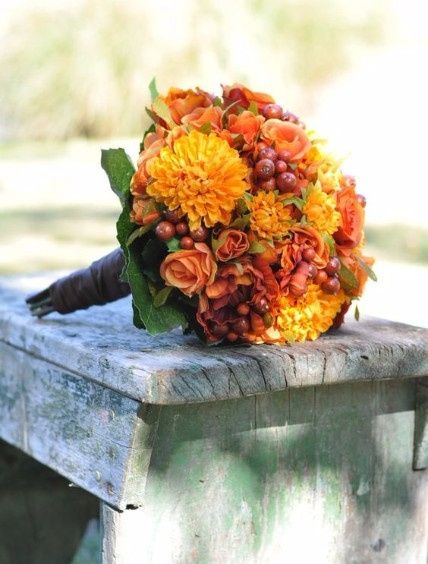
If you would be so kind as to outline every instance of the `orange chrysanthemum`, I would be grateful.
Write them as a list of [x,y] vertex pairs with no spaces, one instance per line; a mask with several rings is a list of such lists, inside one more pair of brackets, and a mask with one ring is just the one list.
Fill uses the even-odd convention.
[[281,238],[287,233],[293,222],[289,208],[285,206],[279,201],[273,192],[267,192],[259,191],[248,204],[251,213],[250,218],[250,226],[253,232],[257,234],[260,238],[269,240]]
[[336,199],[334,195],[326,194],[317,182],[307,197],[306,202],[303,208],[303,212],[306,216],[310,223],[314,225],[316,229],[322,232],[325,231],[332,235],[340,225],[341,219],[340,213],[336,209]]
[[170,210],[179,209],[188,216],[190,228],[195,229],[201,226],[202,220],[207,227],[212,227],[218,222],[226,225],[230,223],[231,215],[237,201],[249,187],[245,180],[248,170],[237,151],[231,148],[228,143],[213,133],[206,135],[195,130],[176,140],[172,147],[166,147],[161,150],[159,157],[150,162],[149,173],[154,180],[147,186],[147,193],[160,202],[164,203]]
[[310,284],[307,293],[300,297],[296,298],[291,295],[285,296],[281,296],[275,325],[277,331],[281,336],[282,342],[295,341],[314,340],[331,327],[336,316],[345,302],[349,301],[342,289],[336,295],[326,294],[318,285]]

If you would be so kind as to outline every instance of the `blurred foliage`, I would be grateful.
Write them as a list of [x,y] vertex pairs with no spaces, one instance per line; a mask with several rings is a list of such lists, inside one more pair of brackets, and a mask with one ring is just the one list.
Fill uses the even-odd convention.
[[374,254],[389,259],[428,264],[428,230],[423,228],[411,227],[404,225],[370,225],[366,227],[366,238],[371,249]]
[[213,76],[217,80],[242,80],[254,86],[260,75],[266,76],[264,88],[281,90],[287,83],[287,95],[291,92],[307,106],[316,99],[318,87],[333,78],[349,65],[358,50],[382,39],[381,11],[385,0],[372,3],[367,0],[354,4],[341,1],[304,0],[285,2],[281,0],[237,0],[233,3],[222,0],[183,0],[178,3],[150,0],[143,2],[136,0],[71,0],[49,5],[49,9],[20,9],[3,34],[0,67],[0,113],[1,135],[6,138],[37,139],[64,139],[76,136],[88,137],[133,134],[141,131],[144,105],[147,101],[147,85],[153,74],[160,76],[164,85],[174,83],[186,86],[195,82],[205,85]]

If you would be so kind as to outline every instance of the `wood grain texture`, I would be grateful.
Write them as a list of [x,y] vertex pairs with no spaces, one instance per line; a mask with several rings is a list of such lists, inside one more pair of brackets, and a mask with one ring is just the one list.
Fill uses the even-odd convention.
[[[288,346],[260,346],[206,347],[193,336],[183,336],[178,330],[154,338],[132,326],[130,300],[126,299],[112,304],[65,316],[54,315],[42,320],[34,320],[28,315],[23,299],[32,286],[30,279],[3,279],[0,294],[0,340],[76,374],[83,376],[141,402],[155,404],[180,404],[238,398],[287,388],[355,381],[410,378],[428,375],[428,330],[377,319],[366,319],[358,323],[349,321],[339,330],[325,335],[316,341]],[[46,278],[37,282],[38,288],[50,281]]]
[[428,534],[428,473],[412,471],[415,394],[412,379],[399,382],[385,381],[299,388],[223,402],[194,404],[163,407],[149,471],[144,504],[137,511],[118,512],[104,505],[102,516],[104,523],[104,564],[174,563],[203,562],[245,564],[315,563],[320,564],[367,563],[378,564],[425,564],[427,560]]
[[146,477],[151,454],[152,433],[156,426],[156,409],[146,406],[81,377],[31,356],[8,345],[0,342],[0,437],[96,496],[117,507],[141,504],[144,493]]
[[415,425],[414,440],[414,451],[413,468],[416,470],[423,470],[428,468],[428,382],[426,378],[425,380],[419,381],[416,387]]

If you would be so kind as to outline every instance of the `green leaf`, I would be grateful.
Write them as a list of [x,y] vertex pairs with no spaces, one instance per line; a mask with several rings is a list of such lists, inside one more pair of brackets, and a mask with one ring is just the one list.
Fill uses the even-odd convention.
[[171,128],[175,127],[176,125],[173,119],[172,119],[170,111],[166,103],[159,96],[153,101],[152,108],[153,112],[163,120]]
[[231,223],[229,227],[232,228],[243,230],[249,225],[250,219],[250,214],[246,214],[242,216],[239,216]]
[[359,264],[367,274],[369,278],[376,282],[378,280],[376,275],[369,265],[360,257],[356,256],[355,258]]
[[130,158],[122,148],[117,149],[101,150],[101,165],[108,176],[111,188],[121,201],[122,207],[125,206],[129,198],[130,182],[135,171],[135,169]]
[[155,307],[158,308],[164,305],[166,302],[170,294],[173,289],[174,288],[170,286],[166,286],[158,292],[155,294],[153,302]]
[[284,205],[288,205],[293,204],[301,211],[303,210],[303,207],[305,203],[303,199],[294,196],[286,199],[282,200],[282,202]]
[[155,99],[159,96],[159,92],[158,92],[156,83],[156,79],[154,76],[148,86],[150,93],[151,97],[151,101],[154,102]]
[[221,107],[223,103],[222,99],[218,96],[216,96],[213,101],[213,106],[217,107]]
[[211,122],[206,122],[199,128],[199,132],[204,134],[208,135],[210,134],[212,129],[212,125]]
[[154,226],[155,222],[140,227],[134,230],[128,238],[125,244],[129,247],[134,241],[148,232]]
[[179,239],[175,237],[166,242],[166,245],[169,251],[172,252],[176,251],[180,249],[180,239]]
[[248,109],[250,112],[257,116],[259,114],[258,109],[257,103],[254,101],[252,101],[249,106]]
[[248,253],[252,254],[256,254],[263,253],[266,249],[266,247],[258,241],[253,241],[250,246],[248,250]]
[[253,195],[251,193],[247,192],[246,191],[243,195],[243,199],[247,202],[251,202],[253,199]]
[[360,317],[360,312],[357,304],[356,304],[354,312],[354,317],[356,321],[359,321]]
[[295,170],[297,168],[298,164],[299,163],[287,163],[289,168],[292,168],[290,169]]
[[341,267],[339,272],[339,276],[341,283],[345,290],[345,291],[349,291],[354,289],[358,287],[358,281],[352,271],[350,270],[341,262]]
[[329,248],[330,257],[331,256],[335,256],[336,254],[336,247],[335,242],[332,236],[327,232],[322,232],[322,237],[325,243]]

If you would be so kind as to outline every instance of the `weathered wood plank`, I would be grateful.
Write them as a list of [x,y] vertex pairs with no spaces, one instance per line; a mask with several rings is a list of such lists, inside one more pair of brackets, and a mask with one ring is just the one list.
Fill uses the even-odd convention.
[[416,389],[415,425],[414,436],[414,451],[413,468],[416,470],[422,470],[428,468],[428,382],[423,380],[417,384]]
[[153,563],[228,562],[247,564],[266,562],[312,562],[334,564],[363,562],[397,564],[424,564],[427,558],[428,536],[428,473],[412,471],[413,432],[415,399],[413,380],[399,382],[371,382],[301,388],[223,402],[162,407],[156,442],[152,454],[144,504],[139,510],[118,512],[104,506],[104,562],[121,564],[145,561]]
[[117,507],[141,504],[151,452],[152,433],[156,426],[156,408],[143,407],[139,403],[81,377],[35,358],[0,342],[0,437],[98,497]]
[[177,331],[154,338],[132,326],[130,302],[126,299],[101,308],[96,307],[64,317],[57,315],[41,320],[30,319],[23,300],[31,284],[25,279],[3,279],[0,295],[3,301],[0,307],[0,339],[39,358],[78,374],[144,403],[159,404],[177,404],[235,398],[295,387],[341,382],[420,377],[428,374],[428,330],[374,319],[347,323],[340,330],[329,334],[314,342],[281,347],[273,346],[250,346],[209,348],[199,343],[195,337],[182,335]]

